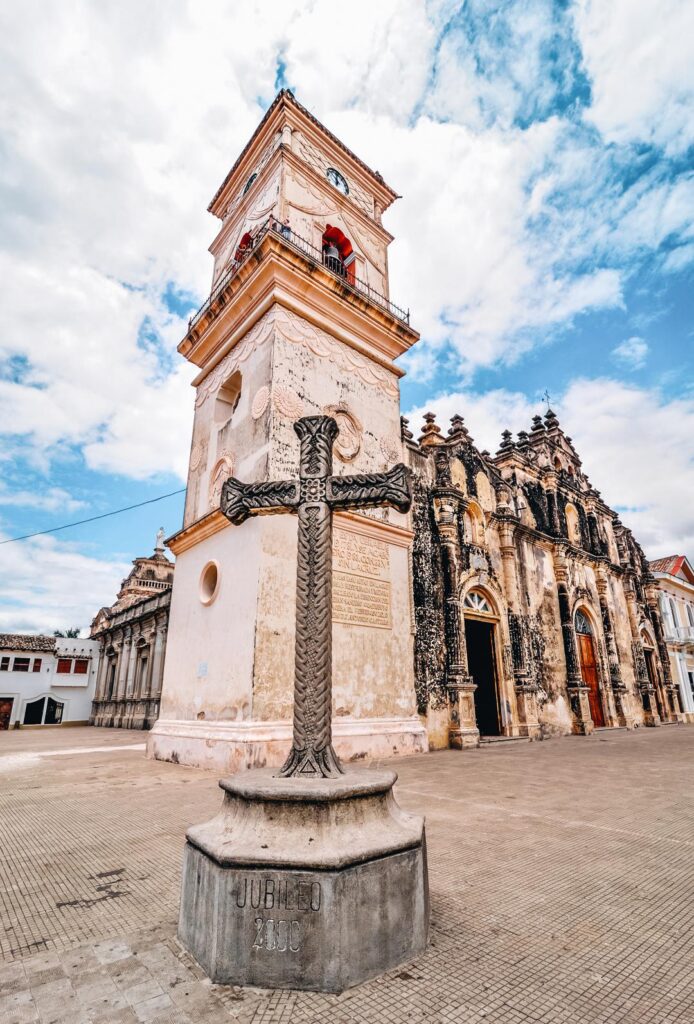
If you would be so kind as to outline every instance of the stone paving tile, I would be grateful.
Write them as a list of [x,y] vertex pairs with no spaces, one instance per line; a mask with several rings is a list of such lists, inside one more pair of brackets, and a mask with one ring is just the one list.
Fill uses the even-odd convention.
[[[214,774],[144,760],[140,751],[119,748],[142,740],[142,734],[84,728],[46,734],[4,733],[0,762],[0,1024],[336,1024],[487,1024],[694,1024],[694,803],[691,798],[693,728],[677,727],[628,733],[619,731],[533,744],[511,744],[473,752],[450,752],[389,763],[399,772],[398,799],[405,808],[426,813],[432,908],[431,945],[423,956],[341,996],[214,987],[175,939],[183,837],[187,825],[211,817],[221,802]],[[2,776],[2,753],[17,754],[28,737],[32,757]],[[45,752],[62,748],[79,750],[59,757]]]

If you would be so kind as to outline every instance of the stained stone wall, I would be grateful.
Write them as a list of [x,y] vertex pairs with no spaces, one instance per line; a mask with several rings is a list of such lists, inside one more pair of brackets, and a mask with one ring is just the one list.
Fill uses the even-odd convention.
[[[415,608],[415,681],[418,709],[426,718],[431,746],[468,745],[479,741],[475,710],[475,679],[470,675],[464,637],[466,617],[491,624],[500,734],[512,736],[590,732],[595,725],[632,727],[682,719],[678,696],[659,642],[660,618],[652,578],[639,545],[587,479],[575,449],[551,411],[513,442],[508,431],[496,456],[479,451],[460,417],[454,417],[446,436],[429,413],[420,438],[416,441],[404,420],[403,439],[415,482],[413,562],[413,596]],[[597,678],[592,696],[580,657],[575,627],[578,610],[590,624]],[[652,650],[650,676],[645,667],[644,643]]]

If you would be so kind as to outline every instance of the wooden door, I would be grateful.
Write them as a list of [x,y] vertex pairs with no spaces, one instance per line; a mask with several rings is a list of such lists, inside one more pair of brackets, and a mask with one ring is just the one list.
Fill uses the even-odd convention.
[[0,730],[5,730],[9,729],[10,720],[13,706],[13,699],[0,698]]
[[589,687],[589,703],[592,721],[595,727],[604,727],[604,720],[598,682],[598,678],[593,641],[591,635],[580,633],[578,637],[582,676],[584,684]]

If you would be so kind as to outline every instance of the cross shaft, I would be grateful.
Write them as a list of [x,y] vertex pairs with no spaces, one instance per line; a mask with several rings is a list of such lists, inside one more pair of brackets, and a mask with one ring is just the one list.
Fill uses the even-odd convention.
[[296,630],[292,748],[279,774],[286,777],[300,775],[334,777],[344,772],[332,742],[332,510],[357,509],[389,505],[404,513],[410,508],[412,491],[409,471],[401,462],[385,473],[339,476],[332,476],[332,448],[339,431],[336,421],[328,416],[301,417],[293,426],[300,440],[299,477],[295,480],[245,484],[232,477],[224,483],[220,509],[233,524],[239,525],[252,515],[279,513],[298,514],[298,538],[296,604]]

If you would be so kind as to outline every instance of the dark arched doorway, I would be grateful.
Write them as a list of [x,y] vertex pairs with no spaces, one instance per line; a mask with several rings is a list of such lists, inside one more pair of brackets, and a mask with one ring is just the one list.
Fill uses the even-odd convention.
[[596,654],[592,626],[586,614],[579,609],[576,613],[574,622],[578,645],[582,678],[583,682],[588,688],[590,712],[594,727],[603,727],[605,723],[599,686]]
[[493,611],[485,594],[473,589],[467,595],[464,602],[465,630],[468,670],[476,686],[474,694],[475,715],[480,736],[498,736],[502,734],[499,706],[498,677],[495,648],[495,635],[496,623],[493,617]]

